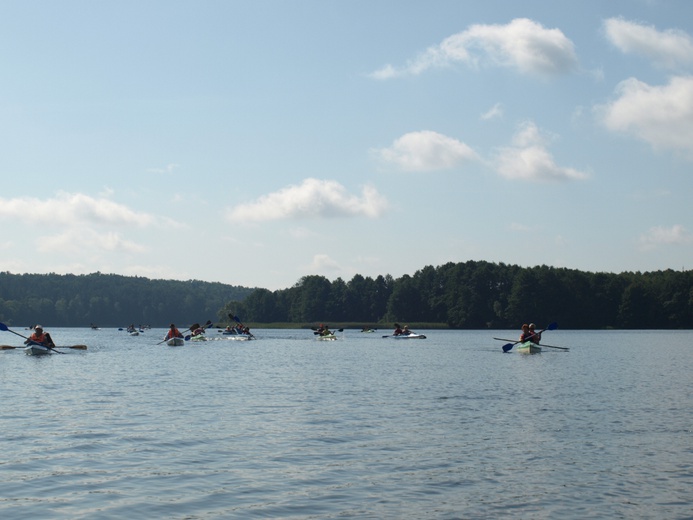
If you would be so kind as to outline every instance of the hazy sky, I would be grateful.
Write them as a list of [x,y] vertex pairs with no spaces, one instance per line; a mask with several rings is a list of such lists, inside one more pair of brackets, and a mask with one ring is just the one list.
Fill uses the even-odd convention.
[[328,278],[411,274],[427,265],[474,260],[611,272],[693,269],[693,2],[683,0],[482,1],[278,1],[93,1],[5,0],[0,7],[0,270],[15,273],[113,273],[153,278],[194,279],[273,289],[292,287],[303,275],[318,274]]

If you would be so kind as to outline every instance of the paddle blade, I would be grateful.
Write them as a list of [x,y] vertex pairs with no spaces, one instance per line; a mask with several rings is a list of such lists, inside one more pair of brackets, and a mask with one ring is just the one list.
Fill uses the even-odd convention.
[[85,345],[74,345],[72,346],[66,347],[66,348],[82,350],[87,350],[87,346]]
[[554,330],[558,328],[558,324],[556,322],[552,322],[552,323],[548,325],[548,327],[544,330]]
[[508,352],[513,348],[514,344],[513,343],[509,343],[502,346],[502,348],[503,352]]
[[4,331],[8,331],[9,330],[7,326],[3,323],[0,323],[0,330]]

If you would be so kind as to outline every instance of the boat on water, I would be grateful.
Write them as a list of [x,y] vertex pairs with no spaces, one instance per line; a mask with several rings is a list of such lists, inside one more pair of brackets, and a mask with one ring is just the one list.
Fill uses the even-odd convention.
[[426,339],[426,336],[422,334],[413,333],[409,333],[409,334],[388,335],[384,335],[383,338],[390,338],[399,340],[404,339]]
[[530,341],[525,341],[517,344],[515,348],[519,353],[530,354],[542,353],[542,348],[537,344]]
[[207,336],[206,338],[205,334],[196,334],[198,335],[194,335],[191,337],[191,341],[207,341]]
[[324,335],[318,335],[317,334],[316,339],[320,341],[333,341],[337,340],[337,336],[333,334],[326,334]]
[[32,344],[23,349],[27,355],[39,356],[42,355],[53,355],[53,350],[43,345],[37,344]]
[[179,346],[183,346],[185,343],[185,339],[182,337],[175,337],[167,339],[166,342],[167,345],[172,347]]

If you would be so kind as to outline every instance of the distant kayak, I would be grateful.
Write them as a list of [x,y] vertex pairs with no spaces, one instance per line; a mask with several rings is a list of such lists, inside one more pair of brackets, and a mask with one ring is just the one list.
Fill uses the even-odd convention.
[[393,335],[395,334],[390,335],[386,335],[382,336],[383,338],[402,339],[426,339],[426,336],[422,334],[411,333],[409,334],[405,334]]

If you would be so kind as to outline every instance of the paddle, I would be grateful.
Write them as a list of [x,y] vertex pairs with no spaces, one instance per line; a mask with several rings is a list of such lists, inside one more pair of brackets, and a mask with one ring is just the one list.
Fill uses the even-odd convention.
[[[40,345],[40,343],[35,342],[27,337],[23,335],[9,329],[4,323],[0,323],[0,331],[7,331],[12,333],[27,340],[36,345]],[[59,351],[52,347],[48,345],[41,345],[56,353],[64,354],[64,352]],[[52,342],[50,335],[46,333],[46,335],[51,342]]]
[[[515,345],[522,342],[524,342],[520,340],[519,340],[512,343],[508,343],[502,346],[503,353],[504,352],[509,352],[513,347]],[[540,331],[532,336],[529,337],[532,337],[538,335],[546,331],[547,330],[555,330],[558,326],[556,322],[552,322],[552,323],[548,325],[548,327]]]
[[[569,348],[565,347],[560,347],[556,346],[548,345],[542,343],[538,346],[545,347],[558,349],[565,350],[569,350]],[[495,337],[492,339],[503,341],[513,341],[513,340],[501,338],[495,338]]]
[[[188,328],[183,331],[183,333],[200,327],[198,323],[195,323]],[[203,328],[206,328],[212,325],[212,321],[208,320]],[[161,341],[155,345],[159,345],[167,341],[172,338],[168,338]],[[190,335],[184,337],[184,341],[188,341],[191,337]]]
[[[85,345],[75,345],[71,346],[57,346],[54,348],[67,348],[72,349],[87,350],[88,347]],[[0,350],[18,349],[22,349],[26,347],[17,346],[1,345],[0,346]],[[64,352],[57,351],[55,351],[62,354]]]

